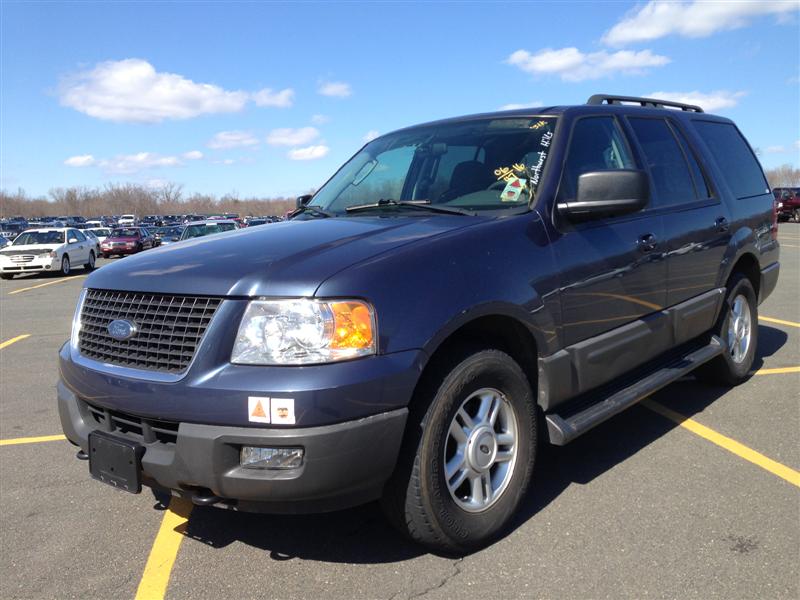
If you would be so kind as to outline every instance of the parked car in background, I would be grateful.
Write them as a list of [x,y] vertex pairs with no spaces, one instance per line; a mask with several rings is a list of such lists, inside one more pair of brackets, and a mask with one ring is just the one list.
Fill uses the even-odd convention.
[[776,203],[776,208],[778,212],[778,216],[779,220],[791,220],[800,224],[800,187],[781,187],[773,189],[773,193]]
[[81,266],[90,271],[94,269],[97,256],[94,241],[90,240],[80,231],[74,228],[27,229],[17,237],[12,244],[0,250],[0,273],[3,279],[11,279],[15,274],[36,272],[59,271],[64,275],[68,275],[74,266]]
[[262,218],[252,218],[247,220],[246,225],[247,227],[251,227],[261,225],[267,224],[271,222],[266,219]]
[[124,214],[119,218],[117,222],[118,226],[122,227],[129,226],[136,226],[137,222],[136,216],[132,214]]
[[0,234],[1,236],[13,241],[17,236],[28,228],[27,222],[9,221],[4,223],[0,224]]
[[239,227],[235,221],[219,219],[217,220],[207,220],[189,223],[185,227],[181,235],[180,240],[191,239],[235,230]]
[[4,248],[10,244],[11,244],[11,242],[8,238],[1,236],[0,237],[0,249]]
[[93,227],[89,229],[101,242],[105,240],[105,238],[109,236],[112,228],[104,227]]
[[154,236],[159,239],[160,245],[165,245],[179,241],[184,226],[168,226],[166,227],[161,227],[154,230]]
[[101,256],[101,241],[93,231],[93,230],[87,228],[80,231],[84,234],[88,241],[95,243],[95,256]]
[[87,220],[85,224],[86,224],[87,227],[92,229],[105,227],[105,223],[103,221],[99,220]]
[[101,250],[104,258],[109,258],[116,255],[122,256],[126,255],[135,254],[144,250],[151,249],[154,245],[153,239],[149,234],[146,229],[138,227],[120,227],[112,230],[109,235],[101,244]]

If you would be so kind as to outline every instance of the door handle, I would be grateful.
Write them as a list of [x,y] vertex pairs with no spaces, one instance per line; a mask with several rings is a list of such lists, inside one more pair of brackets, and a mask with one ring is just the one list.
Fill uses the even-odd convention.
[[730,227],[728,220],[724,217],[718,217],[715,222],[715,227],[717,232],[723,233],[728,231]]
[[638,241],[638,246],[641,252],[649,252],[653,250],[657,247],[658,242],[656,236],[652,233],[641,235]]

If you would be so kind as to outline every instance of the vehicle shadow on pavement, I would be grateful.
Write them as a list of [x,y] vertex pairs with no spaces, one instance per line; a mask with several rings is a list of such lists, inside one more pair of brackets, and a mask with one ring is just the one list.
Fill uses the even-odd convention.
[[[332,513],[311,515],[273,515],[241,513],[212,508],[194,507],[185,535],[214,548],[223,548],[237,541],[264,550],[274,560],[304,559],[336,563],[372,564],[403,561],[425,554],[426,550],[407,541],[387,523],[376,502],[362,507]],[[677,427],[675,423],[641,406],[634,406],[564,447],[541,446],[528,496],[521,506],[508,533],[522,526],[573,484],[585,485]],[[670,406],[688,417],[701,412],[730,390],[725,387],[707,385],[689,377],[672,384],[653,397],[667,402],[675,396],[681,399],[680,406]],[[763,362],[763,357],[775,354],[787,341],[787,334],[775,328],[759,326],[759,354],[753,367],[758,368]]]

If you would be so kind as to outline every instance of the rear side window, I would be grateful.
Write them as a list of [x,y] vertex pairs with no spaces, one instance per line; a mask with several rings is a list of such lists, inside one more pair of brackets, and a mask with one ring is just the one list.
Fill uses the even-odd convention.
[[690,168],[697,193],[698,198],[703,199],[709,198],[713,196],[711,189],[698,162],[696,155],[679,129],[671,125],[673,132],[679,141]]
[[770,193],[762,170],[753,153],[736,127],[732,124],[707,121],[694,121],[694,126],[708,147],[729,187],[737,198],[743,198]]
[[589,117],[578,120],[574,126],[559,190],[559,200],[570,200],[576,198],[578,177],[586,172],[636,168],[634,162],[619,126],[613,117]]
[[684,154],[665,119],[630,118],[630,123],[641,146],[650,170],[658,206],[674,205],[694,201],[697,197],[693,181]]

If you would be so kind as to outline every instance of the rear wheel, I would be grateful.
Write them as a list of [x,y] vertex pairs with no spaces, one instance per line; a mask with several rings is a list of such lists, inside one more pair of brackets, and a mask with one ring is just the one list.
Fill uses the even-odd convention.
[[61,271],[62,275],[69,275],[71,269],[69,257],[65,254],[62,259],[61,266]]
[[741,273],[735,273],[728,284],[728,290],[722,314],[714,331],[726,344],[726,352],[700,368],[697,372],[698,377],[704,381],[726,385],[737,385],[747,379],[754,361],[757,344],[758,324],[757,299],[755,291],[749,279]]
[[90,252],[90,254],[86,264],[84,267],[86,271],[90,271],[94,270],[96,261],[94,252]]
[[800,223],[800,208],[795,208],[792,214],[792,215],[794,222],[799,223]]
[[414,540],[439,551],[460,552],[471,551],[489,543],[501,533],[512,517],[527,488],[534,462],[537,436],[535,403],[529,382],[519,365],[508,355],[496,349],[462,354],[462,358],[440,366],[421,389],[410,418],[407,436],[397,468],[386,488],[383,505],[387,515],[399,529]]
[[1,278],[4,280],[9,280],[13,279],[14,275],[12,274],[2,274],[0,277]]

